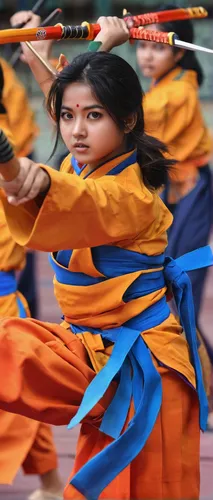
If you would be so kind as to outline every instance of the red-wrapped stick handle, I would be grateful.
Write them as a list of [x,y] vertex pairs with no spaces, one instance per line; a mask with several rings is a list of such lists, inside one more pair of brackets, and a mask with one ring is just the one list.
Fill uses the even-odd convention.
[[143,40],[150,41],[158,43],[162,43],[172,45],[173,47],[174,43],[174,40],[178,40],[178,36],[173,32],[169,32],[169,33],[165,32],[161,32],[152,30],[147,30],[142,27],[138,27],[140,28],[131,28],[130,31],[130,39]]
[[202,7],[195,7],[191,8],[183,8],[158,12],[155,12],[138,15],[130,15],[124,16],[124,20],[126,21],[130,19],[133,21],[135,27],[143,26],[153,24],[159,24],[165,22],[179,20],[193,19],[204,18],[208,16],[207,10]]

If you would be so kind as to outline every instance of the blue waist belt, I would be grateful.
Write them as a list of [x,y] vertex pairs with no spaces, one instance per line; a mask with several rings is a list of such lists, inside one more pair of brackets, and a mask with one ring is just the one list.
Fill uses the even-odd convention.
[[[14,271],[7,271],[9,272],[0,271],[0,297],[9,295],[17,292],[17,282]],[[26,313],[23,305],[19,297],[17,295],[16,299],[19,312],[19,317],[22,318],[26,318]]]
[[[115,396],[105,412],[100,428],[102,432],[114,438],[114,441],[98,454],[86,463],[72,479],[70,483],[89,500],[96,500],[107,485],[136,457],[143,447],[152,430],[161,407],[162,399],[161,377],[153,365],[151,354],[141,335],[143,331],[155,327],[168,318],[170,311],[164,296],[160,301],[127,322],[118,328],[106,330],[95,329],[71,324],[71,328],[74,333],[80,333],[88,331],[94,334],[100,334],[102,338],[114,343],[111,356],[106,364],[94,378],[86,390],[78,411],[69,424],[69,429],[80,423],[102,397],[113,379],[117,377],[119,381]],[[104,276],[103,278],[92,278],[81,273],[74,273],[52,261],[58,282],[73,285],[89,286],[96,282],[144,269],[153,269],[164,266],[164,270],[141,275],[126,291],[123,298],[125,302],[160,289],[166,285],[171,284],[177,308],[190,350],[191,360],[195,370],[196,384],[200,407],[200,428],[205,431],[208,414],[208,403],[203,384],[201,367],[197,349],[196,329],[191,284],[186,272],[196,269],[213,265],[213,259],[211,248],[207,246],[187,254],[175,260],[163,255],[151,257],[127,250],[111,246],[101,246],[92,249],[92,254],[94,265]],[[130,421],[126,430],[122,433],[132,398],[134,402],[135,414]]]

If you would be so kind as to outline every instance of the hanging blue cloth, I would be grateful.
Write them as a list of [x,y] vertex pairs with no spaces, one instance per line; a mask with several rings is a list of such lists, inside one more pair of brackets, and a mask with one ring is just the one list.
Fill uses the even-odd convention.
[[[166,250],[167,255],[175,259],[186,253],[208,244],[210,234],[213,221],[213,177],[210,167],[207,165],[199,169],[199,177],[195,187],[175,205],[171,206],[168,201],[169,187],[169,182],[161,196],[165,204],[172,211],[174,218],[173,222],[168,231],[168,246]],[[207,269],[204,268],[195,270],[189,272],[189,276],[192,284],[193,298],[195,310],[196,323],[199,324],[199,317],[205,281],[207,273]],[[209,349],[211,356],[213,362],[213,352]]]
[[[10,271],[4,272],[5,271],[0,271],[0,297],[12,294],[17,292],[17,282],[14,271]],[[21,301],[20,297],[17,296],[16,299],[20,318],[25,318],[27,317],[25,309]]]
[[16,300],[17,302],[19,313],[19,318],[22,318],[23,319],[27,317],[27,315],[23,304],[20,298],[20,297],[17,296]]

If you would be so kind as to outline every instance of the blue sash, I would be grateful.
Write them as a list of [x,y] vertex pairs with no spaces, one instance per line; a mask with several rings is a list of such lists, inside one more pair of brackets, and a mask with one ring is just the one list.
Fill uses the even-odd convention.
[[[5,271],[0,271],[0,297],[12,294],[17,292],[17,282],[14,271],[10,271],[4,272]],[[25,309],[20,298],[17,295],[16,299],[20,318],[25,318],[27,317]]]
[[9,272],[0,271],[0,296],[8,295],[14,293],[16,293],[17,289],[17,283],[14,271],[7,271]]
[[[118,387],[115,396],[106,411],[102,420],[100,430],[114,438],[114,441],[86,464],[81,469],[72,479],[71,483],[89,500],[96,500],[104,488],[136,457],[143,447],[152,430],[161,407],[162,399],[161,379],[152,362],[151,354],[141,335],[143,331],[157,326],[169,316],[170,310],[164,296],[161,300],[137,316],[118,328],[106,330],[95,329],[71,324],[71,328],[74,333],[89,331],[94,334],[100,334],[103,338],[114,343],[112,354],[104,368],[96,375],[86,390],[78,411],[69,424],[69,429],[80,422],[98,402],[104,394],[113,379],[118,380]],[[163,255],[151,257],[117,247],[109,246],[102,246],[91,249],[95,267],[105,276],[97,279],[101,281],[143,269],[155,269],[164,265],[164,270],[143,274],[128,288],[124,295],[123,300],[128,301],[160,289],[166,284],[171,285],[181,321],[190,350],[191,360],[195,370],[196,378],[196,385],[200,406],[200,426],[203,431],[206,427],[208,408],[208,403],[203,384],[201,367],[197,349],[196,332],[192,294],[190,281],[185,271],[213,265],[213,259],[210,247],[204,247],[174,260]],[[75,273],[58,265],[56,261],[52,261],[58,282],[72,285],[91,286],[96,279],[81,273]],[[135,414],[124,433],[121,433],[127,416],[132,396],[134,401]]]

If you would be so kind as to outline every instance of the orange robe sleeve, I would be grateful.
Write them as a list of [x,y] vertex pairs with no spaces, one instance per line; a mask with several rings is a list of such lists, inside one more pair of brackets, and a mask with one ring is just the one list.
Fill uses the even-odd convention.
[[[51,185],[40,210],[34,201],[29,202],[18,207],[12,207],[3,196],[7,219],[10,230],[15,240],[21,245],[44,251],[56,251],[62,249],[76,249],[89,247],[121,241],[127,238],[134,238],[153,224],[157,220],[158,203],[157,196],[149,191],[144,185],[142,179],[139,182],[138,164],[131,166],[135,172],[125,172],[117,176],[104,176],[98,179],[83,179],[75,175],[56,171],[49,167],[42,166],[49,174],[51,181]],[[145,237],[149,239],[149,231]]]
[[[16,317],[9,320],[0,320],[0,378],[5,382],[1,385],[0,394],[0,407],[4,410],[21,414],[33,419],[55,425],[66,425],[76,412],[80,404],[86,388],[95,376],[95,372],[90,368],[86,351],[82,343],[69,331],[56,324],[46,323],[30,319],[21,320]],[[101,418],[114,393],[115,387],[112,385],[86,418],[87,420],[92,418],[94,422]]]
[[8,115],[6,112],[5,114],[1,113],[0,116],[0,128],[4,133],[13,147],[15,148],[15,142],[14,137],[11,130],[8,117]]
[[0,63],[2,67],[4,76],[4,84],[2,98],[2,102],[6,109],[10,128],[13,135],[16,148],[16,152],[18,156],[26,156],[32,152],[34,139],[38,134],[38,128],[35,122],[33,110],[30,107],[27,95],[24,87],[17,77],[15,72],[9,64],[4,59],[0,58]]
[[2,203],[0,201],[0,271],[20,270],[24,268],[25,262],[25,252],[24,248],[18,245],[12,238],[7,225]]
[[210,153],[212,146],[212,141],[203,119],[198,94],[198,90],[196,85],[192,85],[189,81],[181,80],[173,80],[163,83],[159,83],[148,92],[144,100],[145,126],[146,132],[164,142],[167,146],[171,155],[179,162],[185,161],[187,159]]

